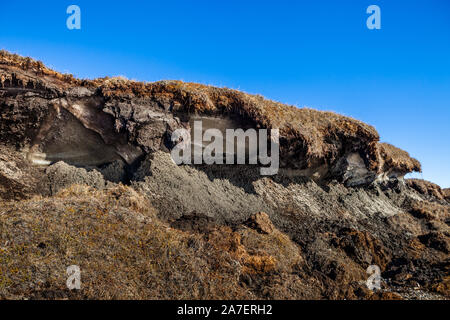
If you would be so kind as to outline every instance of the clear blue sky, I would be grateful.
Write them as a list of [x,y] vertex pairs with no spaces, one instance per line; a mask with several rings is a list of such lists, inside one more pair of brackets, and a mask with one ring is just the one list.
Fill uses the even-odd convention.
[[[366,0],[354,1],[262,1],[229,0],[225,1],[204,0],[166,1],[60,1],[2,1],[0,8],[0,48],[39,59],[57,71],[73,73],[76,77],[93,78],[108,75],[124,75],[132,79],[151,81],[163,79],[177,79],[239,89],[251,93],[258,93],[275,100],[294,105],[334,111],[357,118],[375,126],[382,139],[406,150],[423,163],[423,178],[433,181],[444,187],[450,187],[450,0],[395,1]],[[67,30],[66,25],[66,9],[71,3],[81,7],[81,30]],[[376,3],[381,9],[381,30],[368,30],[366,26],[366,7]]]

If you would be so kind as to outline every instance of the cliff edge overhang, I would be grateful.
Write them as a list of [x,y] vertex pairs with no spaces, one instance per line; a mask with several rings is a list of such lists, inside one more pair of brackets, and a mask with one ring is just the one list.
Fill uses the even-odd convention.
[[[173,146],[169,138],[173,131],[180,128],[190,129],[193,117],[220,119],[229,119],[236,127],[271,128],[280,130],[280,163],[281,167],[318,180],[337,180],[351,186],[368,184],[374,181],[402,177],[407,173],[421,170],[420,162],[410,156],[407,152],[386,143],[379,143],[379,135],[375,128],[358,120],[331,112],[319,111],[307,108],[299,108],[268,100],[258,95],[251,95],[235,90],[178,81],[163,81],[148,83],[127,80],[119,77],[82,80],[49,69],[41,62],[0,50],[0,139],[28,151],[31,161],[43,164],[60,160],[82,165],[88,163],[97,166],[120,158],[129,165],[145,156],[159,150],[169,151]],[[103,150],[101,157],[91,150]]]

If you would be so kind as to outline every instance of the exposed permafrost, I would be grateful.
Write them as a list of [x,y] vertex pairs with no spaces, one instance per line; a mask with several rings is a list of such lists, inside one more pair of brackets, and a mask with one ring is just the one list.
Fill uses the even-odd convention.
[[[88,81],[62,75],[30,60],[17,61],[18,57],[10,57],[4,54],[0,63],[0,83],[1,139],[25,147],[31,147],[33,163],[44,164],[61,160],[79,166],[103,166],[121,159],[129,166],[133,166],[145,156],[160,150],[169,152],[174,146],[169,136],[178,128],[190,129],[192,120],[199,117],[210,120],[209,127],[219,126],[218,130],[225,130],[228,122],[234,127],[280,129],[280,164],[282,169],[310,177],[318,181],[335,179],[352,186],[371,183],[378,177],[400,177],[408,172],[420,170],[420,163],[401,150],[387,144],[380,144],[378,134],[374,128],[357,120],[331,113],[289,106],[233,90],[175,81],[164,81],[153,83],[140,83],[117,78]],[[45,152],[45,158],[37,155]]]
[[375,175],[373,171],[368,170],[361,156],[357,153],[350,153],[345,159],[346,168],[344,169],[345,171],[343,175],[343,180],[347,185],[352,186],[361,185],[369,183],[373,180]]
[[33,144],[30,150],[28,157],[33,164],[42,165],[47,165],[57,161],[61,161],[78,166],[99,166],[122,158],[126,163],[131,164],[143,154],[139,149],[128,144],[125,135],[113,131],[113,118],[105,113],[93,110],[89,103],[72,103],[64,99],[52,100],[52,106],[46,118],[33,138]]

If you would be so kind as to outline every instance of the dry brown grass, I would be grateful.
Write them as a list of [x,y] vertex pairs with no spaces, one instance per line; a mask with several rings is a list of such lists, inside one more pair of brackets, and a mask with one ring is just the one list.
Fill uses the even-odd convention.
[[37,61],[29,57],[23,57],[19,55],[10,53],[5,50],[0,50],[0,65],[4,65],[17,68],[21,70],[31,72],[39,76],[47,76],[57,80],[59,80],[60,84],[65,83],[77,85],[84,82],[75,78],[70,74],[62,74],[49,68],[44,65],[42,61]]
[[[294,268],[302,262],[300,252],[287,236],[275,231],[272,235],[262,235],[251,229],[233,231],[227,227],[216,227],[208,234],[190,233],[172,228],[157,219],[154,210],[147,200],[129,187],[119,186],[100,191],[86,186],[73,185],[51,198],[37,197],[19,202],[0,203],[0,298],[18,299],[22,298],[129,299],[222,299],[257,298],[261,296],[240,285],[240,276],[245,275],[259,277],[270,283],[273,274],[290,274]],[[66,268],[71,265],[80,265],[82,286],[81,291],[69,291],[66,287]]]
[[419,161],[414,158],[410,157],[409,153],[394,146],[390,144],[386,143],[379,143],[378,146],[380,157],[382,161],[380,164],[380,170],[383,172],[390,170],[394,170],[403,174],[414,171],[421,172],[421,165]]
[[437,203],[426,201],[414,201],[411,206],[409,212],[418,218],[428,220],[426,221],[436,220],[445,221],[450,218],[450,208]]
[[450,201],[450,188],[445,188],[447,189],[442,189],[442,192],[444,196],[447,201]]
[[375,128],[358,120],[331,112],[319,111],[307,108],[299,108],[266,99],[259,95],[253,95],[226,88],[220,88],[193,83],[187,83],[180,81],[161,81],[153,83],[147,83],[128,80],[122,77],[111,78],[107,77],[93,80],[78,80],[69,75],[63,75],[44,66],[42,62],[12,54],[2,50],[0,54],[0,65],[12,66],[39,75],[47,76],[47,80],[56,79],[59,87],[83,86],[91,88],[98,88],[98,92],[106,99],[130,99],[136,97],[164,103],[170,102],[173,112],[182,112],[217,115],[230,113],[235,114],[253,123],[255,127],[266,128],[278,128],[282,137],[281,146],[282,152],[289,153],[294,153],[297,160],[301,159],[300,169],[326,164],[332,164],[343,154],[347,152],[358,152],[362,155],[367,167],[374,171],[388,167],[400,172],[420,171],[420,163],[411,157],[404,151],[387,144],[378,144],[379,136]]
[[442,200],[446,197],[445,196],[442,190],[439,185],[432,183],[432,182],[421,179],[406,179],[406,182],[409,187],[415,190],[421,194],[434,197],[437,199]]

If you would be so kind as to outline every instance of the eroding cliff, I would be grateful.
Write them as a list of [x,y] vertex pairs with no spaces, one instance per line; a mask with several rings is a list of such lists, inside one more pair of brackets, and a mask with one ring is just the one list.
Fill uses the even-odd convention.
[[[22,147],[29,147],[31,151],[47,155],[45,159],[51,162],[61,160],[78,165],[103,164],[114,161],[118,156],[129,165],[158,150],[168,151],[173,145],[170,138],[173,131],[180,128],[190,129],[192,117],[226,119],[243,128],[275,128],[280,130],[280,163],[282,168],[297,170],[298,174],[314,178],[319,181],[336,179],[349,185],[369,184],[377,178],[402,177],[409,172],[421,170],[420,163],[405,152],[390,145],[379,143],[379,136],[374,128],[357,120],[330,112],[323,112],[305,108],[300,109],[234,90],[177,81],[164,81],[153,83],[141,83],[118,78],[107,78],[92,80],[79,80],[45,68],[41,63],[9,54],[3,51],[0,55],[0,88],[2,109],[1,139]],[[93,150],[102,150],[101,155]]]
[[[0,298],[69,299],[159,299],[449,299],[450,206],[448,190],[426,181],[402,178],[409,172],[421,170],[420,163],[406,152],[386,143],[381,143],[375,128],[356,120],[333,113],[293,107],[234,90],[176,81],[145,83],[116,78],[82,80],[47,69],[42,63],[0,50]],[[174,146],[170,136],[177,128],[192,129],[193,120],[202,120],[206,127],[223,131],[229,128],[276,128],[280,130],[280,171],[274,176],[261,176],[256,165],[176,165],[169,154]],[[70,292],[65,286],[65,266],[79,264],[82,270],[83,290]],[[373,291],[366,287],[367,268],[376,264],[381,270],[381,289]]]

